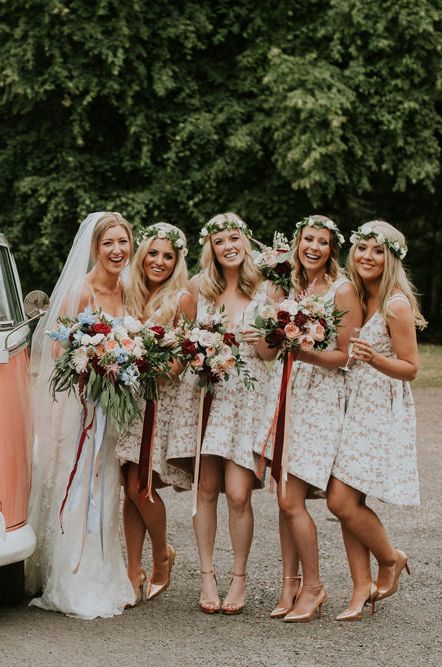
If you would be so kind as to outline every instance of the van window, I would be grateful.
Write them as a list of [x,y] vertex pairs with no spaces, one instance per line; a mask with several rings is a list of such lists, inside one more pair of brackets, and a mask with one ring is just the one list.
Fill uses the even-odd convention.
[[15,280],[13,271],[11,258],[7,247],[0,245],[0,327],[2,322],[12,321],[14,325],[24,320],[21,305],[20,295]]

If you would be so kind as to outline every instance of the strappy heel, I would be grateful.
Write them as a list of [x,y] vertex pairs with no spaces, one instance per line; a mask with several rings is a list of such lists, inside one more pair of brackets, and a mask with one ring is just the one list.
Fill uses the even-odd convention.
[[312,608],[310,611],[302,613],[297,613],[294,609],[286,615],[283,619],[284,622],[310,622],[315,618],[316,612],[321,618],[322,611],[322,607],[327,598],[327,594],[322,584],[316,585],[307,585],[303,584],[303,590],[308,590],[317,591],[316,599]]
[[336,621],[342,622],[346,622],[361,621],[363,617],[363,609],[367,604],[371,604],[371,615],[375,614],[375,604],[377,599],[378,593],[377,585],[373,582],[371,582],[369,595],[359,609],[347,609],[336,617]]
[[302,586],[302,576],[298,575],[294,576],[283,576],[282,581],[294,580],[299,582],[299,585],[295,594],[294,595],[291,606],[289,607],[280,607],[278,606],[274,608],[270,614],[270,618],[282,618],[292,609],[301,590]]
[[[245,606],[245,602],[242,604],[226,603],[225,600],[221,606],[221,610],[223,614],[230,615],[236,615],[241,614]],[[234,577],[241,578],[245,578],[247,573],[239,574],[231,572],[231,578],[230,583],[231,585]]]
[[[208,614],[214,614],[219,613],[221,607],[220,602],[205,600],[199,600],[199,606],[202,612]],[[205,575],[209,575],[213,576],[216,586],[217,584],[217,578],[214,569],[208,571],[200,571],[201,576]]]

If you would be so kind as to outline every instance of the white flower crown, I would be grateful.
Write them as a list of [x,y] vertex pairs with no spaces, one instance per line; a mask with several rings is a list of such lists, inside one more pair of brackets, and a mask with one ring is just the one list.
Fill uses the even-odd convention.
[[238,218],[235,220],[231,220],[227,218],[226,219],[213,222],[210,221],[204,225],[199,234],[199,241],[200,245],[203,245],[210,235],[227,229],[237,229],[244,233],[247,238],[252,239],[252,232],[245,222]]
[[188,250],[184,241],[177,230],[168,230],[163,227],[161,223],[150,226],[141,230],[136,239],[138,246],[142,242],[150,238],[167,239],[176,251],[181,251],[184,257],[188,254]]
[[407,246],[399,244],[399,241],[392,241],[384,236],[381,232],[376,231],[368,224],[364,224],[355,231],[353,231],[349,241],[353,244],[356,243],[363,239],[366,240],[370,238],[374,238],[378,245],[385,245],[392,254],[400,260],[404,259],[408,251]]
[[339,247],[341,247],[345,242],[345,238],[340,232],[337,226],[333,221],[328,218],[324,218],[321,216],[311,215],[298,222],[295,227],[294,238],[298,235],[304,227],[323,228],[327,229],[334,233]]

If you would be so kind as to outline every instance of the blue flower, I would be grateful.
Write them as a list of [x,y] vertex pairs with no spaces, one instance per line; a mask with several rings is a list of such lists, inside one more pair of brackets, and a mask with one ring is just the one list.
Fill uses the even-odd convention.
[[133,367],[130,367],[125,370],[120,372],[118,378],[122,381],[124,385],[135,388],[138,388],[139,370]]
[[78,318],[79,322],[83,325],[91,325],[95,323],[95,318],[93,314],[93,311],[91,307],[86,307],[84,311],[78,314]]
[[67,327],[63,326],[61,326],[56,330],[47,332],[47,334],[51,339],[55,341],[64,342],[68,340],[69,335],[70,331]]

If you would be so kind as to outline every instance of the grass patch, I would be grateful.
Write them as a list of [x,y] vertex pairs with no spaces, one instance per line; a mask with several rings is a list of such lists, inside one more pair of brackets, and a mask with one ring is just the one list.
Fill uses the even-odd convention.
[[414,388],[421,388],[442,387],[442,345],[423,344],[419,346],[420,366],[416,380],[413,381],[412,386]]

